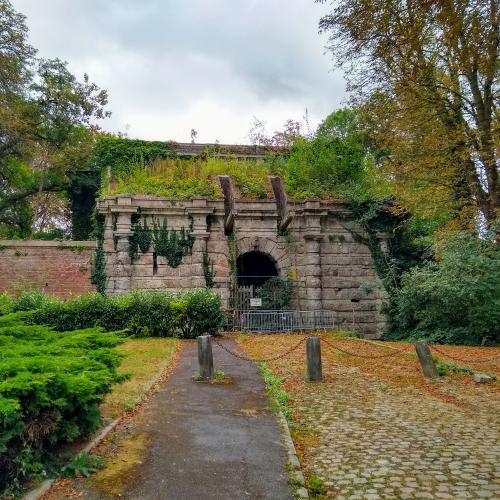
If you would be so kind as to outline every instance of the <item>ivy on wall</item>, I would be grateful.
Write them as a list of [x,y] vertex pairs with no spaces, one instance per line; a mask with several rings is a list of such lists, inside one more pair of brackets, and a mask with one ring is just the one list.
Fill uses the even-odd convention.
[[106,290],[107,281],[106,266],[106,261],[104,249],[104,229],[105,219],[103,215],[98,213],[94,210],[94,214],[93,218],[94,222],[94,232],[93,236],[97,239],[97,248],[91,276],[91,283],[95,285],[98,292],[104,295]]
[[286,279],[279,277],[272,277],[263,284],[260,294],[262,301],[262,305],[264,309],[280,310],[289,308],[292,294],[293,283],[290,279]]
[[95,148],[95,164],[100,172],[109,171],[113,177],[128,171],[131,166],[138,163],[143,164],[149,164],[159,159],[177,156],[173,149],[174,143],[170,142],[136,140],[125,138],[119,138],[111,136],[102,136],[97,142]]
[[215,286],[214,277],[214,266],[212,260],[209,255],[207,247],[203,250],[203,254],[202,265],[205,279],[206,287],[208,288],[212,288]]
[[150,249],[153,239],[152,231],[148,226],[146,221],[144,220],[142,227],[139,222],[132,222],[132,229],[133,233],[128,238],[128,253],[132,261],[137,260],[139,249],[143,254],[147,253]]
[[183,227],[178,231],[174,229],[168,229],[165,222],[162,228],[155,225],[153,229],[153,241],[156,253],[161,256],[165,257],[169,266],[176,269],[181,263],[183,257],[191,253],[194,242],[194,238],[192,235],[190,230],[187,230]]
[[67,191],[71,212],[72,234],[71,236],[73,240],[87,240],[91,239],[93,228],[93,211],[95,207],[95,200],[100,182],[100,177],[96,171],[78,171],[68,174],[70,181]]
[[159,159],[177,156],[173,149],[174,143],[170,142],[135,140],[103,135],[96,141],[92,162],[93,166],[86,170],[79,170],[69,174],[70,182],[66,192],[70,201],[72,224],[72,240],[88,240],[93,238],[93,218],[92,213],[95,207],[95,202],[103,177],[110,173],[113,177],[126,172],[136,163],[149,164]]
[[136,220],[132,222],[132,233],[128,239],[129,244],[128,253],[132,261],[137,260],[139,253],[139,249],[143,253],[147,253],[153,244],[156,255],[165,257],[169,266],[175,268],[181,264],[183,257],[191,253],[195,238],[192,235],[191,228],[186,230],[183,226],[180,230],[168,228],[165,220],[162,226],[154,223],[153,228],[149,228],[145,220],[142,225]]

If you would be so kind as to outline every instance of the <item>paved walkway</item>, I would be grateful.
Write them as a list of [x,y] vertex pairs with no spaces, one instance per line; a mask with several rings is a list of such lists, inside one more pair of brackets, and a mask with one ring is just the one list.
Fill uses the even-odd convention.
[[[447,376],[434,381],[425,381],[414,353],[387,358],[375,359],[381,352],[380,348],[347,340],[336,344],[347,350],[368,357],[362,358],[338,354],[323,343],[322,355],[324,384],[309,384],[304,382],[304,348],[299,349],[288,356],[269,365],[277,376],[286,378],[285,387],[291,396],[299,426],[296,438],[303,455],[303,466],[307,475],[321,479],[326,497],[339,500],[418,499],[500,499],[500,383],[476,384],[471,377]],[[252,357],[266,357],[286,350],[297,342],[298,336],[287,335],[274,336],[272,345],[268,339],[255,336],[245,343],[245,349]],[[481,359],[493,357],[495,353],[490,350],[474,357]],[[465,356],[464,352],[455,355]]]
[[417,392],[391,388],[379,381],[339,367],[335,371],[335,383],[318,389],[313,393],[303,393],[297,401],[303,424],[317,431],[318,444],[310,451],[309,466],[323,481],[329,497],[345,500],[375,500],[385,498],[402,499],[421,498],[425,499],[500,498],[500,452],[498,426],[500,407],[498,399],[478,401],[478,405],[473,409],[460,408]]
[[[254,365],[231,356],[213,344],[215,367],[224,371],[229,380],[227,384],[211,384],[195,382],[192,377],[198,371],[196,342],[185,342],[176,368],[164,385],[125,426],[118,430],[108,446],[117,446],[111,457],[110,467],[85,480],[73,481],[70,488],[87,498],[168,499],[291,499],[286,452],[281,443],[280,430],[275,418],[270,412],[263,382]],[[121,467],[119,461],[131,461],[131,456],[135,457],[133,467]],[[238,349],[232,340],[224,340],[231,349]],[[60,498],[56,488],[48,498]]]

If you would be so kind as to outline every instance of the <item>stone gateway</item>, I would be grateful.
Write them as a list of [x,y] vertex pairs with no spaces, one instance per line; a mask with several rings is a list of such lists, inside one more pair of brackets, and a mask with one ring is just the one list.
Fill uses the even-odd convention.
[[255,292],[269,279],[276,276],[289,280],[292,285],[290,308],[309,311],[326,310],[335,312],[337,327],[350,327],[355,323],[355,329],[368,338],[379,338],[384,330],[384,319],[380,311],[384,297],[383,288],[377,275],[369,248],[354,236],[364,231],[355,224],[347,205],[337,201],[303,200],[288,200],[280,177],[270,177],[273,198],[256,200],[239,197],[231,179],[226,176],[219,176],[224,199],[195,198],[184,200],[137,195],[122,195],[103,197],[98,200],[98,212],[104,216],[104,239],[102,243],[106,258],[107,294],[122,294],[136,289],[174,291],[210,286],[221,295],[228,309],[234,308],[242,289],[247,290],[251,299],[255,297]]

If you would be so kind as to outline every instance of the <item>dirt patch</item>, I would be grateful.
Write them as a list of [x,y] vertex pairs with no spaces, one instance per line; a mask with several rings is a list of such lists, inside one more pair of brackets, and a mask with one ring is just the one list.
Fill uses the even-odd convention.
[[106,497],[116,497],[121,495],[134,480],[134,468],[142,463],[144,457],[148,446],[151,440],[151,436],[146,433],[138,433],[120,441],[118,445],[110,444],[103,457],[106,461],[106,467],[98,472],[89,479],[89,484],[97,491]]

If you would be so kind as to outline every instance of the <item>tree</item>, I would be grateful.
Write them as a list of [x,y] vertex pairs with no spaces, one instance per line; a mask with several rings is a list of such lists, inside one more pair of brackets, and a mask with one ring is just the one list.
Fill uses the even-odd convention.
[[297,138],[292,147],[285,175],[285,181],[288,189],[295,196],[316,196],[320,197],[336,195],[345,198],[359,197],[366,198],[368,187],[368,172],[373,159],[369,144],[361,130],[359,116],[356,111],[347,108],[338,110],[329,115],[320,125],[312,138]]
[[36,51],[27,42],[28,33],[24,16],[14,11],[9,0],[0,0],[0,231],[7,236],[28,236],[33,228],[44,229],[65,212],[60,193],[66,192],[69,182],[68,173],[88,166],[98,128],[93,124],[93,120],[107,117],[110,113],[104,108],[107,103],[107,94],[84,76],[83,82],[79,82],[68,70],[66,64],[58,59],[38,61],[35,57]]
[[483,342],[497,344],[500,340],[500,296],[498,292],[498,284],[500,280],[500,247],[489,238],[482,240],[469,234],[456,233],[452,238],[436,246],[436,260],[414,268],[403,276],[402,286],[397,295],[395,321],[393,336],[401,338],[410,335],[415,338],[425,338],[432,342],[479,344]]
[[385,167],[398,191],[400,202],[412,204],[415,208],[435,205],[448,211],[449,216],[463,226],[477,226],[477,214],[481,214],[487,226],[491,226],[500,213],[499,156],[499,84],[500,12],[497,0],[445,0],[438,2],[427,0],[340,0],[320,22],[320,30],[329,33],[329,47],[338,65],[346,71],[354,101],[365,108],[376,144],[386,152]]

